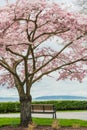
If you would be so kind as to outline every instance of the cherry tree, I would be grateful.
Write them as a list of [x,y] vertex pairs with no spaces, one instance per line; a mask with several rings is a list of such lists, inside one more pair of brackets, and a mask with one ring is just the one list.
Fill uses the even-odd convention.
[[[69,13],[65,10],[62,10],[58,5],[58,4],[50,2],[51,1],[41,0],[30,1],[28,0],[18,0],[13,4],[9,4],[1,8],[0,9],[0,71],[2,71],[0,78],[0,84],[4,85],[5,84],[5,82],[8,87],[15,87],[18,91],[21,108],[20,116],[21,118],[21,125],[23,126],[27,126],[29,122],[33,121],[32,120],[31,113],[31,105],[32,97],[30,91],[33,84],[40,80],[45,75],[49,76],[49,74],[57,70],[58,74],[57,80],[58,79],[66,79],[64,78],[76,79],[80,81],[86,76],[87,72],[86,68],[87,62],[86,63],[87,57],[87,48],[86,44],[87,36],[87,18],[84,16],[77,16],[74,14]],[[51,45],[55,46],[52,49]]]

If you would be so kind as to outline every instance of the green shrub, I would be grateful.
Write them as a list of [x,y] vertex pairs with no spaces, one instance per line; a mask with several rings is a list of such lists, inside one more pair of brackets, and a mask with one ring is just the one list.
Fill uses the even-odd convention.
[[16,112],[20,112],[20,103],[16,102],[3,102],[5,103],[0,103],[0,113],[10,113],[11,112],[15,113]]
[[[61,101],[63,100],[60,100],[56,101],[35,101],[31,103],[34,104],[54,104],[54,105],[56,108],[56,110],[87,110],[87,101],[63,101],[65,100]],[[20,112],[20,103],[18,102],[6,102],[4,103],[0,103],[0,113],[13,113]]]
[[56,110],[87,110],[87,101],[72,101],[68,100],[70,101],[66,100],[59,100],[57,101],[44,101],[40,102],[42,101],[38,102],[34,102],[32,103],[36,103],[40,104],[38,103],[43,104],[54,104],[54,105],[56,108]]

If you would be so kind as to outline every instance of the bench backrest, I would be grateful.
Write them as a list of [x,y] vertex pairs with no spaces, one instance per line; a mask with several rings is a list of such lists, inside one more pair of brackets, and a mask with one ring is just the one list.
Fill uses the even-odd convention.
[[49,111],[54,112],[55,110],[55,108],[53,104],[32,104],[31,107],[31,112],[38,111],[43,111],[41,112]]

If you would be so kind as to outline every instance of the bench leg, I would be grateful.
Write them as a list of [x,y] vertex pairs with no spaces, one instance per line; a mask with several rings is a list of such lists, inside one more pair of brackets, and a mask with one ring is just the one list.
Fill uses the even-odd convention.
[[56,119],[56,113],[53,113],[53,118]]
[[56,117],[56,112],[55,114],[55,119]]
[[53,120],[54,118],[54,112],[53,114]]

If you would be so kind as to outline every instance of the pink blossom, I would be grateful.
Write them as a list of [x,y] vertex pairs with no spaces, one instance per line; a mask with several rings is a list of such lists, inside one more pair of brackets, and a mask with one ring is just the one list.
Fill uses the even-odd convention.
[[[32,1],[26,0],[17,0],[16,3],[7,5],[4,7],[0,9],[0,70],[4,69],[3,68],[7,70],[6,73],[2,74],[1,73],[0,82],[1,83],[7,82],[10,87],[17,85],[15,84],[16,80],[20,81],[22,85],[25,85],[27,81],[26,82],[26,77],[28,77],[28,79],[27,79],[31,86],[32,86],[32,84],[39,80],[45,75],[50,75],[48,74],[54,71],[58,71],[58,79],[63,79],[67,78],[74,79],[78,79],[80,82],[87,75],[87,71],[85,66],[87,65],[87,47],[86,43],[87,39],[87,16],[85,15],[74,14],[66,11],[66,10],[61,9],[59,5],[45,0],[38,0]],[[65,41],[62,43],[53,43],[54,46],[58,44],[59,49],[54,49],[50,46],[50,42],[51,42],[50,38],[55,39],[54,36],[59,37]],[[47,46],[45,43],[48,39],[49,43]],[[59,47],[60,44],[62,48]]]

